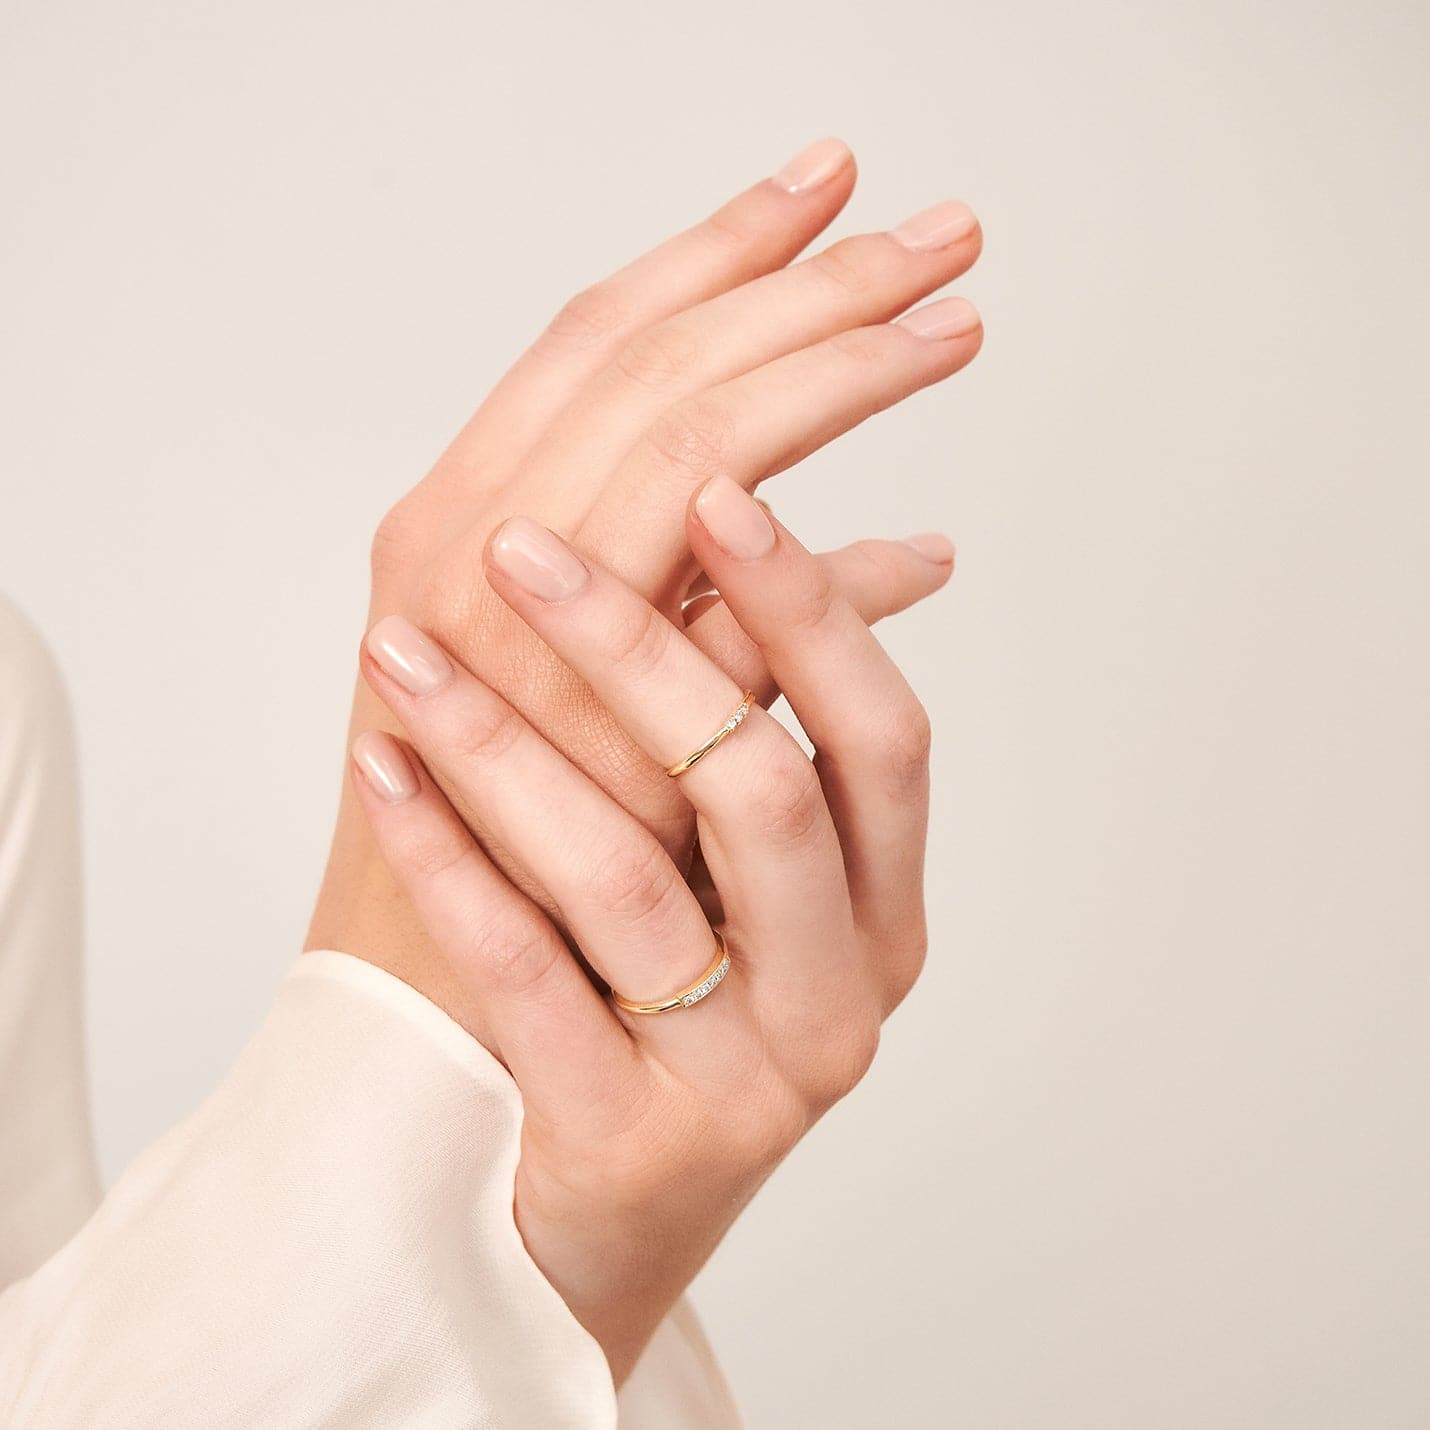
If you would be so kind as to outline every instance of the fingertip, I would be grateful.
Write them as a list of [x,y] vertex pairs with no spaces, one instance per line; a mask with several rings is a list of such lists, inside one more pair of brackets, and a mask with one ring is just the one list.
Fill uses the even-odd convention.
[[350,752],[350,764],[360,787],[371,791],[386,805],[402,803],[415,797],[420,789],[420,780],[409,756],[400,743],[386,732],[375,730],[361,733],[353,741]]
[[939,299],[909,312],[895,320],[896,325],[920,338],[934,342],[943,342],[960,339],[981,345],[983,322],[978,309],[967,299],[959,295]]
[[858,171],[852,149],[842,140],[831,135],[812,142],[790,159],[771,178],[771,182],[789,195],[803,195],[825,186],[841,175],[847,175],[851,181]]
[[[947,558],[952,546],[944,537],[927,534],[901,541],[868,539],[820,557],[865,623],[872,624],[900,612],[933,595],[948,582],[953,572],[953,562]],[[919,548],[926,544],[932,556]]]
[[756,561],[769,554],[777,544],[775,528],[762,505],[740,485],[727,476],[717,475],[706,482],[694,495],[688,510],[689,519],[700,526],[726,556],[740,562]]
[[[490,584],[494,573],[498,572],[524,594],[547,604],[561,604],[585,589],[590,579],[590,570],[568,543],[553,531],[528,517],[517,515],[509,518],[489,537],[484,550],[485,569]],[[505,591],[497,588],[505,600]]]
[[903,544],[911,548],[933,565],[945,568],[945,578],[952,573],[956,559],[956,549],[953,542],[944,534],[936,532],[927,532],[913,535],[903,539]]
[[956,550],[952,541],[942,533],[931,532],[917,534],[903,539],[897,545],[912,555],[913,576],[919,587],[918,591],[906,605],[911,605],[934,594],[948,584],[954,573],[956,565]]

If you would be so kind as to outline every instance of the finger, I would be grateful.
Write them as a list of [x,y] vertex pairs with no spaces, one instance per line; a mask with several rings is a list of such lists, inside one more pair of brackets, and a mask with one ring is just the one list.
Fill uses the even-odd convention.
[[451,501],[475,469],[489,467],[494,449],[508,454],[525,453],[586,380],[611,361],[615,353],[648,326],[789,263],[830,223],[847,201],[857,176],[853,156],[841,140],[825,138],[808,147],[773,176],[750,187],[707,218],[570,299],[534,343],[501,380],[426,480]]
[[[697,571],[689,583],[682,599],[683,607],[683,615],[687,624],[698,613],[691,610],[699,602],[702,610],[710,603],[701,598],[715,596],[712,585],[704,572]],[[768,509],[768,503],[757,497],[762,506]]]
[[[931,535],[911,537],[904,541],[865,540],[817,557],[831,586],[846,599],[867,626],[903,610],[932,594],[947,582],[953,571],[952,551],[945,538]],[[762,704],[768,705],[779,690],[759,647],[747,635],[717,591],[686,604],[683,612],[687,637],[742,688],[755,690]]]
[[673,863],[652,834],[541,737],[511,705],[455,662],[433,641],[402,617],[390,616],[375,625],[364,642],[361,667],[367,682],[408,731],[412,742],[468,825],[479,824],[484,842],[511,857],[544,889],[599,976],[629,997],[659,996],[695,980],[709,958],[710,932],[699,905]]
[[[691,568],[685,552],[684,507],[695,487],[712,476],[725,473],[750,488],[905,397],[958,371],[972,359],[982,342],[982,325],[975,308],[963,298],[946,298],[891,323],[853,330],[782,358],[673,407],[648,430],[608,484],[579,533],[581,545],[664,609]],[[650,572],[677,572],[674,588],[669,574],[652,583]]]
[[[600,489],[600,483],[650,423],[675,402],[843,331],[890,320],[918,300],[965,272],[979,255],[981,235],[976,217],[966,205],[950,201],[922,213],[891,231],[849,237],[803,261],[766,274],[644,328],[628,339],[552,424],[530,456],[519,487],[522,506],[536,505],[550,525],[566,529],[586,514]],[[586,481],[573,481],[569,453],[579,442]]]
[[[900,984],[923,953],[922,890],[928,783],[929,721],[906,680],[819,563],[736,483],[722,476],[707,483],[691,503],[688,526],[692,547],[747,635],[760,648],[771,671],[817,751],[822,782],[841,838],[856,915],[889,950],[889,967]],[[936,538],[923,538],[924,547],[937,553]]]
[[511,1070],[529,1107],[576,1110],[590,1104],[592,1090],[617,1078],[632,1064],[631,1044],[549,920],[494,868],[415,756],[385,732],[368,732],[355,739],[351,755],[354,789],[386,862],[466,989],[486,1016],[500,1056]]
[[[850,948],[852,928],[838,844],[813,768],[791,735],[756,705],[733,736],[681,777],[680,789],[697,811],[700,844],[728,915],[750,945],[739,951],[791,991],[834,971],[829,965]],[[590,687],[630,737],[662,767],[672,766],[709,737],[741,704],[742,690],[629,587],[579,557],[563,540],[526,518],[512,518],[497,532],[488,548],[487,577],[496,591]]]

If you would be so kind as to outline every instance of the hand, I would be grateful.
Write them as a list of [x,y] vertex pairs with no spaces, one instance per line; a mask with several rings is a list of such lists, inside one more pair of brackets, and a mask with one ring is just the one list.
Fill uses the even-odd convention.
[[[598,979],[629,997],[654,1001],[699,981],[711,965],[713,940],[706,914],[659,842],[501,698],[405,619],[389,616],[370,631],[362,654],[365,679],[409,732],[419,759],[386,733],[365,733],[353,745],[354,786],[389,865],[482,1013],[527,1109],[515,1193],[516,1220],[532,1257],[606,1351],[618,1381],[745,1203],[816,1118],[860,1079],[874,1054],[881,1020],[911,986],[925,954],[922,871],[927,803],[928,720],[905,681],[821,567],[734,482],[716,477],[690,506],[690,544],[817,747],[816,762],[759,706],[705,758],[667,785],[693,807],[732,962],[727,978],[692,1008],[638,1017],[604,1000],[539,906],[508,883],[467,830],[476,816],[554,904]],[[696,747],[741,704],[741,688],[641,595],[535,522],[517,517],[498,530],[486,559],[490,587],[600,700],[654,779]]]
[[[982,242],[975,219],[961,204],[942,204],[889,232],[852,236],[793,266],[786,266],[839,212],[854,185],[854,161],[841,143],[817,143],[773,179],[756,184],[707,220],[574,299],[493,392],[428,477],[392,510],[374,540],[372,620],[398,610],[434,634],[655,834],[682,869],[691,857],[693,825],[687,804],[575,677],[544,649],[477,577],[488,536],[514,510],[535,514],[626,581],[675,622],[697,567],[684,543],[682,511],[693,488],[718,471],[751,488],[877,411],[958,370],[975,355],[982,335],[976,313],[963,299],[943,299],[891,323],[890,318],[969,268]],[[348,949],[405,979],[485,1039],[477,1002],[437,950],[388,876],[350,794],[346,794],[308,946]],[[867,621],[899,609],[942,585],[951,565],[896,542],[856,548],[830,559],[829,572]],[[740,685],[768,700],[776,688],[759,654],[720,601],[704,604],[688,635]],[[543,894],[487,827],[485,811],[471,819],[497,864],[531,894]],[[360,685],[352,732],[394,724]]]

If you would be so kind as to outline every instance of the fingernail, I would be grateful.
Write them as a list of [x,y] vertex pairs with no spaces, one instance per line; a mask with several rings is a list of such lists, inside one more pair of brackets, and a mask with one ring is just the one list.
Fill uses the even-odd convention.
[[513,517],[501,527],[491,545],[491,559],[501,570],[526,592],[544,601],[556,603],[569,599],[583,587],[589,578],[588,569],[567,545],[547,529],[526,517]]
[[890,232],[890,236],[907,249],[920,252],[942,249],[969,235],[977,226],[976,216],[967,205],[959,201],[945,201],[909,218]]
[[375,625],[366,638],[366,647],[374,662],[393,680],[413,696],[426,696],[445,684],[452,674],[452,666],[440,648],[414,625],[402,617],[394,615],[386,617]]
[[940,565],[952,565],[955,559],[955,546],[945,535],[930,532],[919,534],[904,538],[904,544],[910,547],[931,562]]
[[740,560],[752,560],[767,554],[776,542],[774,529],[758,502],[732,479],[722,475],[709,480],[695,499],[696,513],[708,532],[727,553]]
[[352,745],[352,758],[373,789],[388,803],[399,803],[416,795],[420,787],[416,776],[404,752],[392,737],[383,732],[373,731],[359,735]]
[[772,177],[775,184],[791,194],[809,191],[832,178],[846,166],[852,157],[848,148],[840,139],[824,138],[812,144],[791,159]]
[[899,318],[896,322],[916,335],[928,339],[948,339],[962,336],[975,330],[980,324],[981,320],[977,310],[970,302],[960,297],[950,297],[929,304]]

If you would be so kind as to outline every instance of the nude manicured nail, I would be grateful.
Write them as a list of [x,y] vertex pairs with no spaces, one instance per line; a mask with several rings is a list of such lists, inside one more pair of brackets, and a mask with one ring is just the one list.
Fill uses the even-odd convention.
[[771,551],[775,541],[774,529],[758,502],[732,479],[722,475],[711,479],[700,492],[695,501],[696,514],[708,532],[725,551],[739,560],[755,560]]
[[931,562],[940,565],[952,565],[955,559],[955,547],[947,537],[940,533],[923,533],[904,538],[904,544],[910,547]]
[[546,602],[559,603],[575,595],[589,580],[589,570],[568,546],[547,529],[526,517],[513,517],[501,527],[491,544],[491,559],[505,574],[526,592]]
[[911,217],[889,232],[890,236],[907,249],[920,252],[940,250],[971,234],[977,225],[976,216],[966,204],[958,201],[945,201]]
[[804,193],[831,179],[849,163],[851,155],[847,145],[835,138],[825,138],[813,143],[789,161],[773,177],[773,182],[788,193]]
[[965,335],[977,329],[981,321],[978,311],[970,302],[960,297],[949,297],[927,305],[903,316],[896,321],[917,336],[928,339],[949,339]]
[[388,803],[398,803],[417,795],[420,785],[408,759],[399,745],[386,733],[374,731],[359,735],[352,745],[352,758],[372,788]]
[[409,621],[395,615],[383,619],[367,634],[366,647],[374,662],[393,680],[413,696],[424,696],[430,694],[445,684],[452,675],[452,666],[440,648]]

